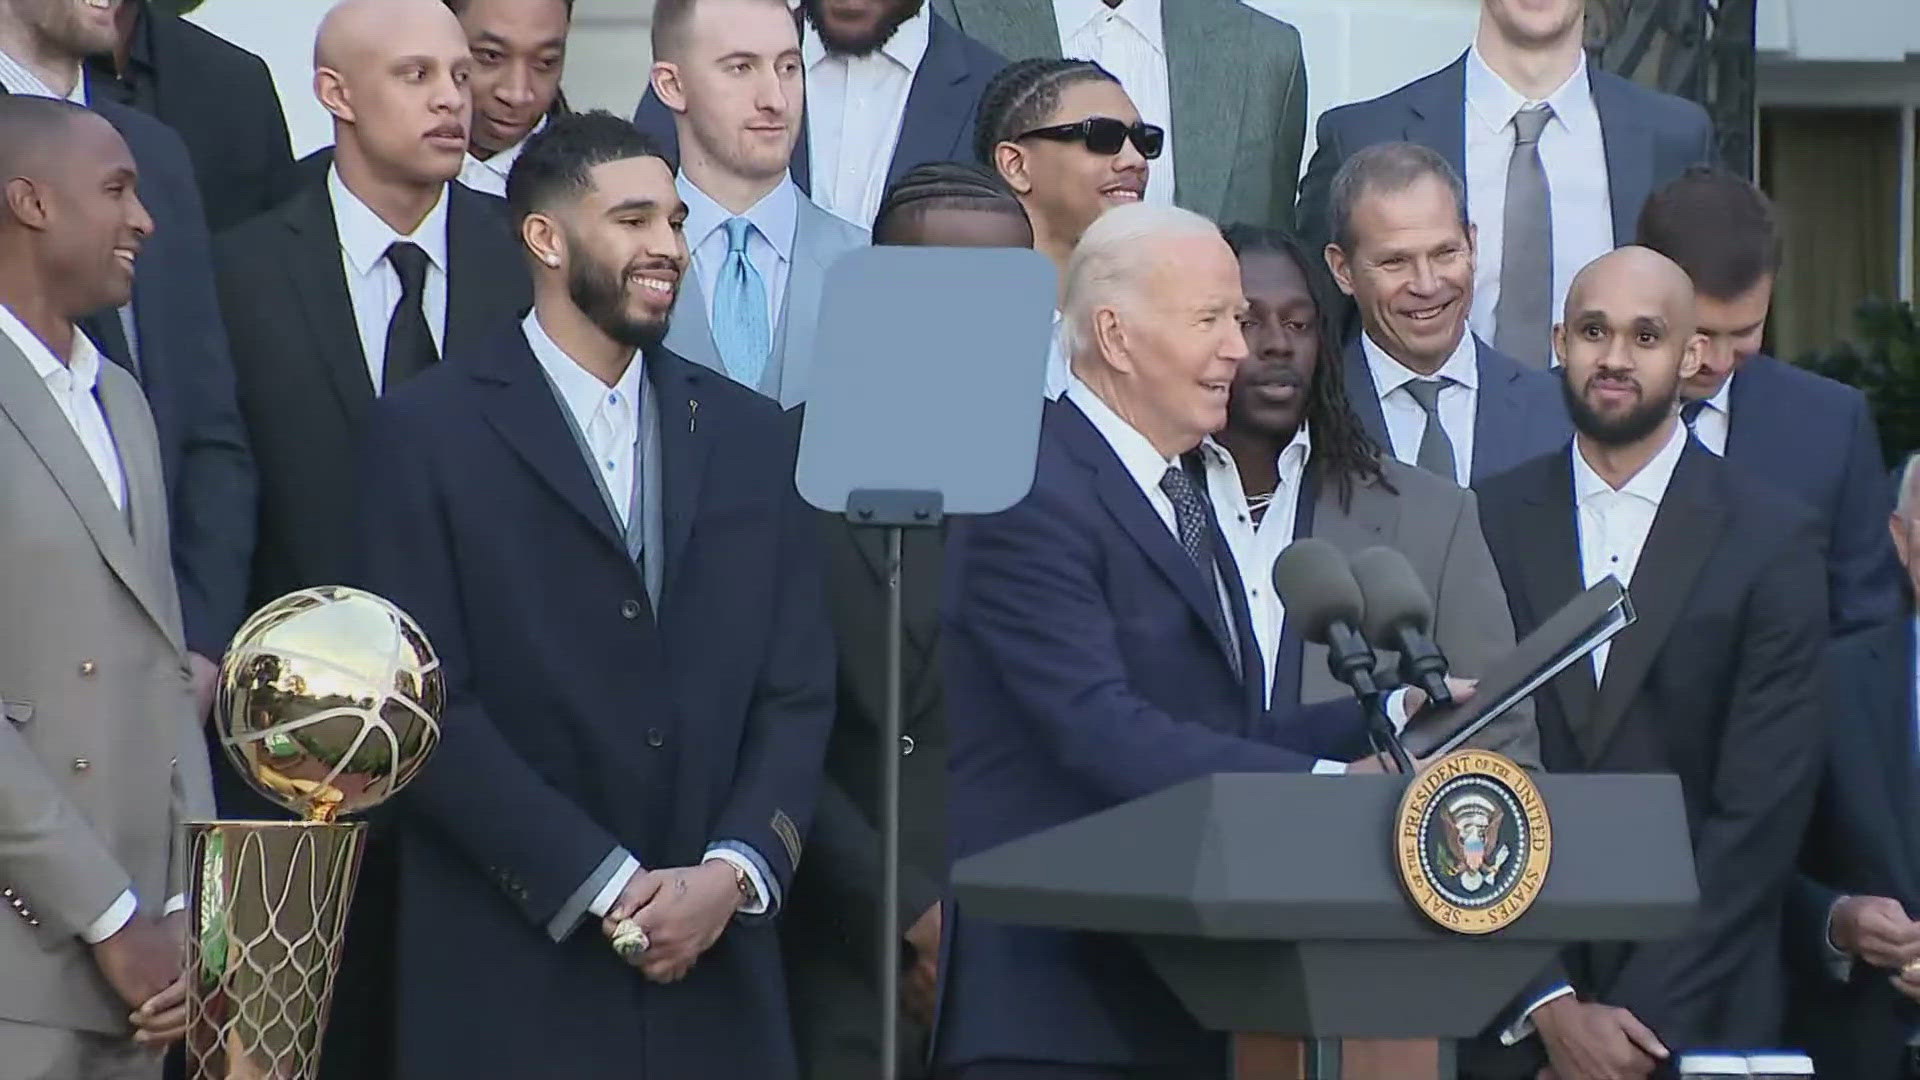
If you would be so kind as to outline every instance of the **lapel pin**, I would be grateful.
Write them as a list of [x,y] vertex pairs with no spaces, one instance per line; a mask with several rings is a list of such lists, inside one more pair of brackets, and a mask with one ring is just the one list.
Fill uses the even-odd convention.
[[698,405],[698,401],[694,399],[689,399],[689,424],[688,429],[690,434],[695,433]]

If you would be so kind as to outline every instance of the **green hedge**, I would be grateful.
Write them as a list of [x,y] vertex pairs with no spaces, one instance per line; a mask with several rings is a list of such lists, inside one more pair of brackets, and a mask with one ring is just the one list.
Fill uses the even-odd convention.
[[1889,465],[1903,461],[1907,454],[1920,449],[1920,324],[1912,304],[1869,299],[1855,310],[1855,339],[1803,357],[1799,362],[1806,368],[1861,389],[1867,395]]

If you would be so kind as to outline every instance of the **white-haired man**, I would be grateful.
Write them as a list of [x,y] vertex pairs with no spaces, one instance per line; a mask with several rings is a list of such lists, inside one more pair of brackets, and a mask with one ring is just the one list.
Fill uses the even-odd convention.
[[[1237,320],[1245,307],[1237,261],[1213,223],[1184,210],[1135,203],[1112,209],[1087,230],[1068,264],[1064,314],[1072,359],[1067,391],[1044,414],[1033,491],[1009,512],[954,525],[944,603],[947,710],[952,736],[950,824],[957,854],[968,855],[1200,776],[1222,771],[1345,771],[1352,759],[1373,770],[1360,711],[1350,702],[1307,707],[1278,725],[1264,718],[1263,672],[1237,572],[1209,511],[1203,477],[1185,456],[1224,424],[1228,388],[1246,348]],[[1225,1043],[1203,1031],[1125,944],[1096,936],[1012,927],[972,918],[959,910],[937,1062],[959,1080],[1118,1077],[1224,1074]]]

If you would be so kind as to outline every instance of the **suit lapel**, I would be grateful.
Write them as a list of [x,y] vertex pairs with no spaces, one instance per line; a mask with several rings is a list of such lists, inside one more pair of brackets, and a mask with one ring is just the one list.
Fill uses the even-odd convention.
[[1219,34],[1219,24],[1206,0],[1182,0],[1162,6],[1162,17],[1165,42],[1172,129],[1176,133],[1175,182],[1181,204],[1201,208],[1217,216],[1223,206],[1239,136],[1241,118],[1246,113],[1240,96],[1231,91],[1237,84],[1231,73],[1251,68],[1247,51],[1254,46],[1248,39]]
[[1003,0],[956,0],[956,11],[960,16],[961,30],[977,40],[1006,44],[1007,48],[999,51],[1010,58],[1035,56],[1059,57],[1061,53],[1060,35],[1052,4],[1039,2],[1008,3]]
[[1406,141],[1429,147],[1443,156],[1460,176],[1465,177],[1465,57],[1463,53],[1455,62],[1422,82],[1423,92],[1409,98],[1409,113],[1404,130]]
[[952,90],[968,76],[958,32],[937,15],[930,16],[928,48],[910,86],[896,145],[888,170],[888,184],[896,182],[903,173],[922,163],[970,158],[973,149],[961,143],[969,135],[967,120],[976,103],[972,97]]
[[1628,589],[1638,618],[1612,640],[1585,750],[1592,762],[1603,752],[1684,609],[1696,577],[1720,538],[1726,514],[1710,472],[1710,453],[1691,441],[1687,442],[1648,535]]
[[526,315],[530,286],[526,281],[520,253],[503,228],[496,211],[482,202],[484,198],[457,184],[449,185],[447,303],[445,356],[470,356],[477,347],[483,347],[484,337],[516,323]]
[[[149,568],[139,557],[127,517],[114,504],[86,450],[25,356],[8,340],[0,336],[0,409],[22,434],[70,502],[106,563],[171,641],[179,638]],[[141,456],[147,451],[129,436],[116,435],[116,444],[125,443],[132,451],[121,451],[130,500],[136,490],[154,491],[157,465]],[[112,407],[108,416],[109,425],[129,433],[137,428],[127,416],[134,402],[110,393]],[[144,514],[148,530],[159,530],[153,507],[143,508],[135,501],[136,521]],[[143,490],[135,487],[136,480],[145,483]]]
[[1512,438],[1526,427],[1520,414],[1521,404],[1514,386],[1523,376],[1517,364],[1507,363],[1476,337],[1474,341],[1477,361],[1478,388],[1474,422],[1474,449],[1470,480],[1475,482],[1500,473],[1517,464],[1519,455],[1512,450]]
[[1344,351],[1343,364],[1348,403],[1369,437],[1386,457],[1394,457],[1392,443],[1386,428],[1378,393],[1359,338],[1355,337]]
[[1920,883],[1912,877],[1919,869],[1913,861],[1916,852],[1920,852],[1920,826],[1912,811],[1920,794],[1915,782],[1920,781],[1920,750],[1915,737],[1915,644],[1913,619],[1907,618],[1877,633],[1879,639],[1872,647],[1875,683],[1869,699],[1886,726],[1880,746],[1908,748],[1906,753],[1887,753],[1881,756],[1887,768],[1888,795],[1898,823],[1900,845],[1895,869],[1904,879],[1895,883],[1903,888],[1901,895],[1913,896]]
[[1615,240],[1618,245],[1630,244],[1635,236],[1640,210],[1651,192],[1653,177],[1653,130],[1642,119],[1629,96],[1630,84],[1589,64],[1590,93],[1600,118],[1603,148],[1606,161]]
[[1766,383],[1777,375],[1773,367],[1781,362],[1764,354],[1754,356],[1744,363],[1732,378],[1727,404],[1729,424],[1726,443],[1726,459],[1765,468],[1766,460],[1773,458],[1776,448],[1790,448],[1792,444],[1769,436],[1793,426],[1793,418],[1772,416],[1774,402],[1789,399],[1780,395],[1766,393]]
[[[156,455],[157,447],[148,440],[131,438],[129,434],[146,426],[135,419],[143,404],[137,382],[104,376],[98,383],[97,394],[115,441],[125,479],[132,538],[135,552],[143,558],[145,567],[167,567],[172,557],[163,541],[167,538],[165,495],[161,466]],[[162,583],[147,572],[139,575],[149,588],[134,587],[135,595],[176,644],[180,644],[177,598],[162,596],[156,591]]]
[[707,372],[665,349],[654,349],[647,356],[648,389],[657,396],[660,433],[663,526],[666,562],[663,571],[660,610],[664,613],[671,598],[674,577],[683,564],[687,545],[699,504],[700,492],[716,424],[698,424],[698,402],[704,379],[718,379],[726,376]]
[[[690,262],[680,281],[680,290],[671,313],[668,332],[663,342],[666,348],[680,356],[719,372],[725,369],[718,355],[707,314],[708,306],[698,274]],[[790,274],[789,291],[793,288]]]
[[305,321],[304,336],[318,355],[350,424],[357,426],[374,400],[374,390],[357,329],[327,183],[323,180],[295,196],[285,207],[285,221],[294,236],[284,271],[290,275]]
[[[1543,621],[1583,590],[1570,457],[1558,453],[1533,472],[1539,480],[1521,500],[1514,534],[1527,539],[1516,549],[1527,603],[1537,622]],[[1585,659],[1570,666],[1553,680],[1552,687],[1567,724],[1589,761],[1593,757],[1588,735],[1597,694],[1591,661]]]
[[810,371],[814,341],[827,265],[826,254],[818,232],[818,216],[828,213],[803,199],[799,206],[792,260],[781,311],[780,324],[773,340],[781,361],[779,399],[783,408],[790,408],[802,402]]

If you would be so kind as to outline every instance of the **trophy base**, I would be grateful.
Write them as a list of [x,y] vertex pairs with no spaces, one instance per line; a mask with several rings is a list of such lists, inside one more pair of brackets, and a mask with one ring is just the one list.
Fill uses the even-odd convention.
[[275,822],[200,822],[188,824],[194,878],[187,969],[192,974],[186,1055],[189,1080],[314,1080],[351,899],[366,841],[363,823]]

